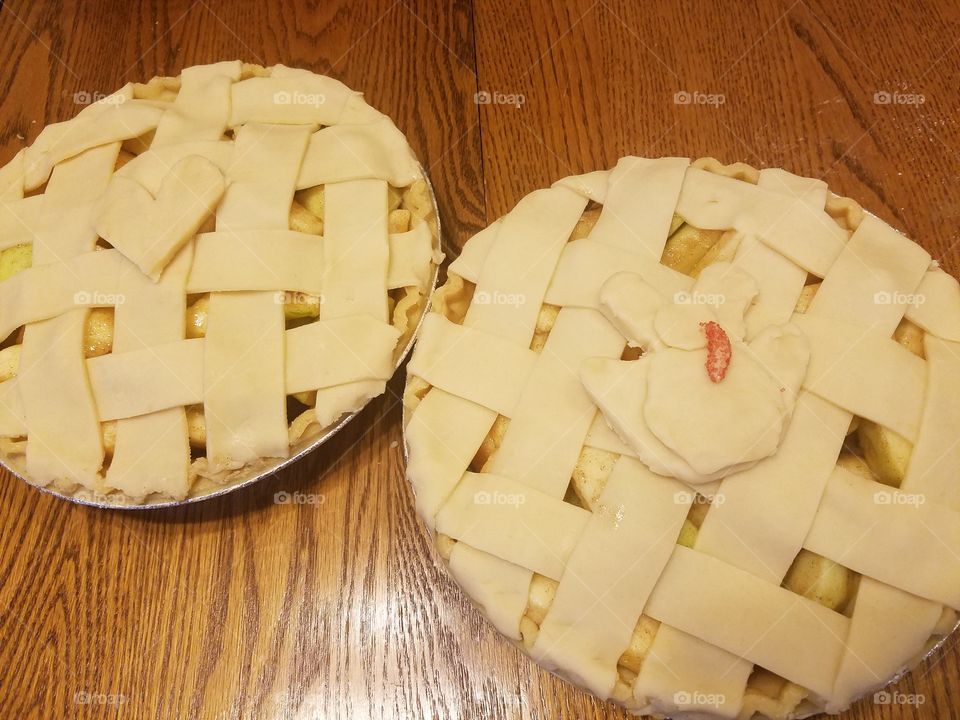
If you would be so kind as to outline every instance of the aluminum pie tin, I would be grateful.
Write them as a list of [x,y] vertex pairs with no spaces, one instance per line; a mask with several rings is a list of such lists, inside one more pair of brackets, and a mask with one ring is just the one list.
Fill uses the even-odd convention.
[[[163,500],[151,502],[138,502],[134,499],[124,501],[121,495],[116,502],[112,497],[92,493],[85,489],[79,490],[76,495],[65,493],[51,487],[42,487],[32,482],[0,458],[0,466],[36,490],[76,504],[105,509],[132,510],[151,510],[183,506],[222,496],[253,484],[275,474],[311,453],[331,439],[362,411],[375,398],[370,398],[358,409],[342,416],[319,435],[291,445],[291,456],[277,459],[258,466],[256,472],[221,484],[214,481],[205,481],[203,490],[179,500]],[[435,264],[432,272],[426,303],[409,340],[397,356],[394,367],[394,375],[404,362],[414,346],[424,320],[430,309],[431,296],[438,283],[440,266]],[[436,246],[442,246],[442,236],[441,223],[436,196],[432,182],[421,164],[421,177],[425,180],[433,209]]]

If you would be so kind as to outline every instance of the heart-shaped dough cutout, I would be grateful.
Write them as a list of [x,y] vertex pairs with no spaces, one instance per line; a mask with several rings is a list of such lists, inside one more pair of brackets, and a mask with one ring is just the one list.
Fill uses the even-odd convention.
[[148,276],[157,282],[163,269],[186,242],[195,236],[203,223],[215,210],[223,194],[225,186],[223,174],[212,162],[198,155],[190,155],[177,162],[166,175],[156,197],[134,180],[120,176],[113,177],[105,195],[96,225],[97,233],[134,263]]

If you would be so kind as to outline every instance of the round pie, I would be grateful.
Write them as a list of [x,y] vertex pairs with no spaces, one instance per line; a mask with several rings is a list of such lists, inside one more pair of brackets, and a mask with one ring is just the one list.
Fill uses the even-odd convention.
[[960,584],[960,286],[920,247],[818,180],[705,159],[625,157],[611,170],[567,178],[523,198],[511,212],[469,240],[435,297],[409,365],[405,404],[408,469],[418,508],[454,578],[493,624],[546,668],[633,711],[671,717],[788,718],[840,711],[908,668],[957,624]]
[[440,257],[433,197],[422,169],[396,125],[337,80],[281,65],[266,68],[230,61],[184,69],[179,77],[158,77],[145,84],[130,84],[80,111],[73,119],[48,126],[0,172],[0,454],[5,464],[33,484],[101,503],[150,503],[203,495],[273,467],[384,390],[426,307]]

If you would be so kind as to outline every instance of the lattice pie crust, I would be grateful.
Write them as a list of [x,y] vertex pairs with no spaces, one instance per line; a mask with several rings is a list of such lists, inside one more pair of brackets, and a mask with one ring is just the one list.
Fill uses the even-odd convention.
[[[469,241],[435,297],[408,369],[405,433],[417,506],[456,580],[496,626],[545,667],[634,711],[679,717],[796,717],[844,710],[855,699],[897,675],[956,624],[960,598],[960,286],[923,249],[819,182],[777,170],[673,158],[626,158],[610,171],[567,178],[523,198],[513,210]],[[719,324],[733,348],[726,375],[714,384],[705,367],[711,323]]]
[[394,124],[338,80],[279,65],[267,69],[234,61],[186,68],[178,78],[158,77],[145,84],[130,84],[66,121],[48,126],[0,172],[0,360],[0,449],[4,462],[35,484],[110,502],[177,499],[246,477],[277,461],[382,391],[424,310],[440,255],[432,196],[416,158]]

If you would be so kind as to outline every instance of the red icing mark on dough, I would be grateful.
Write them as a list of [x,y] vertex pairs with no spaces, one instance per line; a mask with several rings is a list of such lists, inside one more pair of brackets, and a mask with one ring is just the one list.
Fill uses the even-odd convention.
[[724,379],[730,364],[732,356],[732,347],[728,336],[724,329],[715,321],[699,323],[707,339],[707,358],[705,364],[708,376],[712,382],[718,383]]

